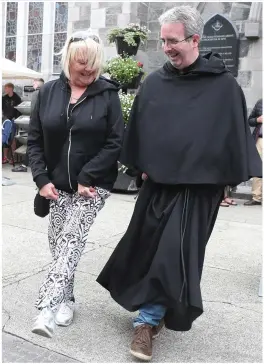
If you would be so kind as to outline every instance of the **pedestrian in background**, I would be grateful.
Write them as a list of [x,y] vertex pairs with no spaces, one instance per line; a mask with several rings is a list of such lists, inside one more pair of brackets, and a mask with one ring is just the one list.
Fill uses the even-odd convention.
[[33,87],[35,91],[32,93],[31,104],[31,112],[32,112],[35,106],[37,99],[40,88],[44,85],[44,80],[42,78],[38,78],[33,81]]
[[231,193],[233,189],[232,187],[228,186],[227,186],[224,191],[224,198],[221,203],[220,206],[225,207],[229,207],[230,205],[235,206],[237,206],[237,204],[231,197]]
[[[31,106],[30,104],[31,110],[31,114],[33,110],[34,109],[37,99],[40,87],[43,86],[44,82],[44,81],[42,78],[38,78],[33,81],[33,87],[35,91],[32,93],[31,102]],[[23,161],[24,163],[12,169],[12,172],[27,172],[28,157],[28,153],[26,151],[26,155],[23,157],[24,161]]]
[[[14,84],[10,83],[6,83],[8,84],[5,84],[4,89],[5,94],[2,98],[2,117],[3,121],[7,119],[11,121],[12,123],[12,130],[10,135],[12,136],[11,145],[13,157],[16,149],[16,141],[14,138],[16,131],[16,126],[14,122],[14,120],[20,116],[22,114],[14,107],[21,103],[21,99],[19,95],[15,92],[14,91]],[[3,149],[3,153],[2,164],[4,164],[8,163],[13,164],[14,162],[13,160],[9,158],[8,153],[8,149],[9,148],[5,147]]]
[[[263,106],[262,99],[259,99],[255,105],[249,117],[248,121],[250,126],[254,127],[253,134],[252,133],[254,140],[255,140],[257,149],[262,160],[262,126],[263,118],[262,114],[263,110]],[[252,199],[244,203],[245,206],[250,206],[261,205],[262,203],[262,178],[254,177],[252,183]]]

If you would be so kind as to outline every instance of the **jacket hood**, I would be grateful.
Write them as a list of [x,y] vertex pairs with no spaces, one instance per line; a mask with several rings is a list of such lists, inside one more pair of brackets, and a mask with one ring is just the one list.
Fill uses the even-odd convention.
[[206,73],[213,74],[219,74],[223,73],[230,72],[226,66],[220,55],[216,53],[211,52],[203,56],[199,56],[195,62],[193,64],[186,68],[182,70],[178,70],[169,62],[165,62],[167,63],[163,67],[165,71],[170,72],[176,73],[180,75],[183,74],[202,74]]
[[[119,85],[117,82],[108,79],[103,76],[100,76],[98,80],[95,81],[91,84],[87,88],[84,94],[84,96],[94,96],[102,93],[108,90],[110,90],[118,92],[119,90]],[[69,88],[69,81],[66,76],[64,72],[63,71],[60,75],[60,79],[64,88]]]

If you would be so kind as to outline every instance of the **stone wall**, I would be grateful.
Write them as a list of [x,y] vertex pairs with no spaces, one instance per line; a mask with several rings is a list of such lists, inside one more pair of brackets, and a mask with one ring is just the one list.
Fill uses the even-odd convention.
[[116,55],[116,51],[115,46],[108,44],[106,37],[109,30],[114,27],[118,26],[122,27],[131,22],[139,23],[148,27],[151,31],[149,38],[145,44],[141,45],[136,58],[144,64],[144,71],[151,72],[161,66],[166,59],[163,53],[159,39],[160,35],[160,26],[158,22],[158,17],[165,11],[170,8],[184,4],[188,4],[197,8],[201,13],[205,21],[213,15],[217,13],[223,14],[233,21],[237,28],[239,33],[240,43],[239,66],[239,72],[237,80],[245,92],[249,110],[250,112],[258,98],[262,97],[262,38],[253,40],[246,37],[245,32],[247,24],[252,25],[260,24],[260,36],[262,33],[262,3],[238,2],[234,3],[230,2],[150,2],[73,2],[69,4],[69,22],[68,31],[70,34],[74,31],[90,27],[98,33],[104,42],[106,59]]
[[134,3],[126,2],[94,2],[90,3],[86,2],[71,2],[69,5],[69,14],[68,33],[70,34],[75,31],[90,28],[94,30],[100,37],[103,41],[105,46],[105,57],[107,59],[116,55],[116,51],[115,46],[107,44],[107,34],[109,30],[115,27],[124,27],[128,24],[133,21],[133,17],[137,10]]

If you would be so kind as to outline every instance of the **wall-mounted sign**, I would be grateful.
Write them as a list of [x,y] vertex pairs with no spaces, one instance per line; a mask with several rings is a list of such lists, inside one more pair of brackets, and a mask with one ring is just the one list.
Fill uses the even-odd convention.
[[204,27],[204,31],[202,39],[200,45],[200,54],[204,55],[210,52],[219,53],[226,65],[235,77],[237,77],[238,73],[239,47],[239,35],[237,30],[235,26],[231,21],[224,16],[219,14],[216,14],[207,21]]

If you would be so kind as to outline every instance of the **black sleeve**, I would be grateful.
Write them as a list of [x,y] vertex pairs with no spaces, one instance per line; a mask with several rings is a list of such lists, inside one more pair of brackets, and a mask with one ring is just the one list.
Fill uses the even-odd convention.
[[253,109],[248,119],[248,122],[251,127],[255,127],[259,125],[259,122],[258,124],[257,119],[259,115],[257,113],[257,104],[256,104]]
[[16,102],[17,100],[16,106],[20,104],[22,101],[21,97],[18,95],[17,94],[17,98]]
[[31,113],[29,126],[28,137],[27,150],[29,158],[29,163],[32,173],[34,181],[39,189],[50,182],[46,168],[46,163],[44,155],[44,145],[43,132],[39,114],[40,104],[40,94],[39,94],[34,108]]
[[125,132],[124,137],[124,141],[120,158],[120,162],[130,169],[134,169],[134,170],[138,171],[137,161],[137,157],[138,147],[137,149],[138,141],[137,124],[139,109],[139,99],[140,97],[138,93],[135,98],[132,106],[130,114],[129,119]]
[[94,180],[99,179],[105,176],[113,165],[117,162],[119,157],[122,145],[124,128],[124,123],[123,119],[121,106],[119,98],[117,92],[111,92],[110,97],[108,109],[108,116],[107,120],[108,124],[108,135],[104,146],[97,155],[88,162],[84,166],[78,177],[78,183],[85,186],[91,186]]
[[[138,147],[137,149],[138,141],[137,125],[138,114],[140,110],[140,93],[138,93],[135,98],[132,107],[127,127],[125,131],[124,143],[121,154],[120,161],[122,164],[126,165],[127,169],[126,174],[132,177],[136,177],[136,184],[137,188],[141,188],[143,184],[142,175],[142,171],[139,170],[137,166],[137,157]],[[142,88],[141,91],[142,93]]]
[[4,96],[2,96],[2,120],[4,116],[5,118],[5,104],[4,100],[5,100]]
[[4,119],[7,119],[8,117],[8,106],[6,102],[4,101],[6,101],[6,97],[4,96],[2,96],[2,113],[4,117]]
[[[19,105],[22,101],[22,100],[18,94],[15,94],[15,103],[14,107],[15,106]],[[15,119],[19,117],[21,115],[22,115],[20,111],[18,111],[15,107],[14,110],[14,117]]]

